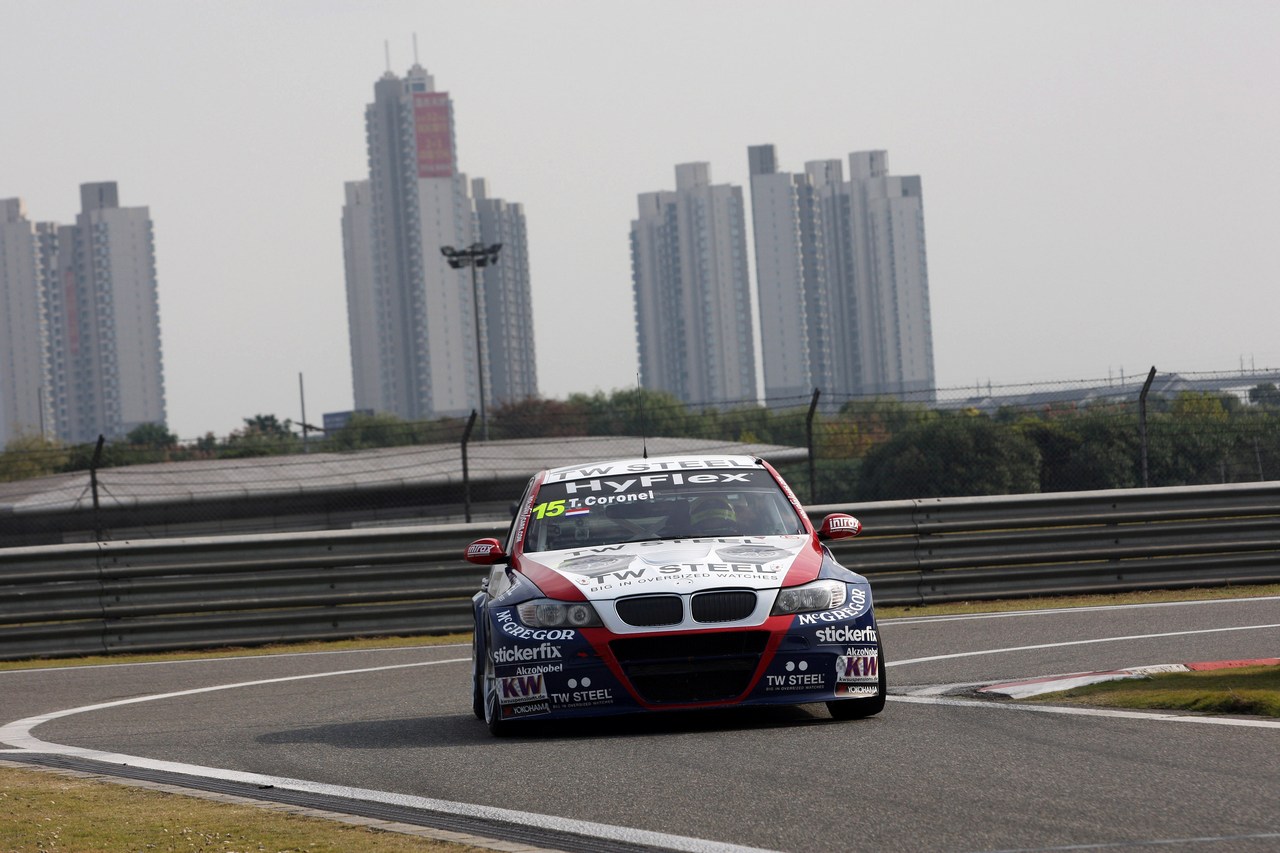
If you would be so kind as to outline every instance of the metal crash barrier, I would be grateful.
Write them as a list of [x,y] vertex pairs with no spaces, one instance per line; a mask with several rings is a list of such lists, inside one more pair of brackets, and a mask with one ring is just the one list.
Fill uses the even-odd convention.
[[[460,559],[466,544],[479,537],[504,535],[505,523],[475,524],[106,542],[0,549],[0,659],[203,648],[362,636],[445,633],[470,630],[469,601],[485,571]],[[920,604],[960,600],[1270,582],[1280,581],[1280,482],[1257,484],[902,501],[809,507],[815,523],[832,511],[852,512],[864,523],[863,536],[831,543],[838,560],[870,578],[878,604]]]

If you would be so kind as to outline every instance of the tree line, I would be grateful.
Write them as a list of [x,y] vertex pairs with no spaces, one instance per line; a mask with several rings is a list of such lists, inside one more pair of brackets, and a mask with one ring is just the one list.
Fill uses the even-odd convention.
[[[818,503],[1126,488],[1144,486],[1142,441],[1137,403],[1060,404],[1036,408],[1006,407],[993,412],[940,408],[888,398],[852,399],[825,405],[810,416],[808,401],[796,406],[689,406],[662,391],[630,389],[569,396],[566,400],[536,398],[497,406],[488,415],[489,440],[597,436],[663,436],[807,447],[812,440],[815,479],[811,491],[807,462],[785,466],[783,472],[804,502]],[[1247,402],[1232,395],[1192,392],[1149,399],[1146,426],[1146,473],[1149,486],[1169,486],[1280,479],[1280,391],[1270,384],[1252,388]],[[449,418],[410,423],[388,414],[356,415],[341,429],[304,438],[297,423],[260,413],[224,439],[211,434],[184,443],[161,425],[146,424],[103,446],[96,467],[196,459],[217,459],[461,442],[467,429],[467,419]],[[86,469],[95,465],[96,444],[68,446],[26,435],[10,442],[0,454],[0,482]]]

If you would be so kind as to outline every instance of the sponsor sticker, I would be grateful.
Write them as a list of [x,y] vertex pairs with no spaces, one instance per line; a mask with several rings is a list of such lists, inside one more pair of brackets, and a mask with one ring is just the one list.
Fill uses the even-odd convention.
[[[502,632],[511,637],[524,640],[541,641],[555,640],[570,641],[576,639],[578,633],[573,629],[558,629],[530,628],[524,625],[517,620],[510,609],[496,611],[495,615]],[[560,657],[557,649],[556,657]]]
[[856,628],[845,625],[824,627],[815,631],[814,635],[819,644],[844,645],[862,643],[873,643],[878,641],[878,636],[875,628]]
[[545,681],[541,674],[535,674],[497,678],[500,704],[507,705],[527,703],[533,701],[547,699],[547,691]]
[[550,692],[550,698],[555,708],[560,709],[570,709],[614,704],[613,688],[594,685],[591,678],[587,676],[579,678],[570,678],[566,683],[567,690],[563,692]]
[[811,667],[808,661],[787,661],[783,668],[785,672],[778,674],[770,674],[765,676],[765,688],[767,692],[792,691],[819,691],[827,688],[826,674]]
[[836,663],[836,681],[840,684],[853,684],[878,683],[878,657],[875,649],[857,650],[854,654],[838,656]]
[[865,590],[855,586],[848,587],[849,603],[839,609],[814,613],[798,614],[798,625],[810,625],[844,621],[855,619],[865,613],[870,608],[870,600]]
[[878,684],[863,685],[859,684],[841,684],[836,686],[835,695],[839,697],[872,697],[879,694],[879,689]]

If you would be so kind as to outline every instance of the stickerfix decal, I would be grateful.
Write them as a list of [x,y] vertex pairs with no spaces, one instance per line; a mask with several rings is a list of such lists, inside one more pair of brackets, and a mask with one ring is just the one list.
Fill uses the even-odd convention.
[[784,667],[786,673],[766,675],[766,691],[814,691],[826,689],[826,678],[824,673],[812,669],[807,661],[787,661]]
[[849,587],[849,603],[843,607],[835,610],[804,614],[798,614],[798,625],[812,625],[822,623],[845,621],[859,617],[869,609],[870,603],[869,597],[864,590],[858,587]]
[[562,659],[563,655],[561,648],[555,645],[544,642],[538,646],[524,647],[500,647],[492,649],[492,657],[495,664],[520,663]]
[[813,633],[819,643],[826,644],[843,645],[857,643],[878,642],[877,630],[873,628],[853,628],[849,626],[831,626],[822,628]]
[[838,683],[843,684],[878,683],[878,657],[875,649],[859,650],[856,654],[838,656],[836,664],[836,679]]
[[497,678],[500,704],[506,705],[530,702],[536,700],[547,700],[546,684],[542,675],[538,674]]
[[513,616],[511,610],[500,610],[495,614],[503,633],[515,638],[527,640],[574,640],[578,633],[573,629],[540,629],[530,628],[518,622]]
[[567,692],[550,692],[551,703],[558,709],[564,709],[614,704],[613,692],[611,688],[594,686],[590,677],[584,676],[579,679],[572,678],[567,681]]

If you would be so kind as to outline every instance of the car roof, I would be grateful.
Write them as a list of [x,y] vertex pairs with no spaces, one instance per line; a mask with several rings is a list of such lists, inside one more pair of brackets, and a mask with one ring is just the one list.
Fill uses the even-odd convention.
[[750,456],[719,454],[706,454],[608,460],[572,465],[546,470],[544,482],[552,482],[598,476],[641,473],[653,471],[720,468],[743,469],[758,469],[764,466],[761,460]]

